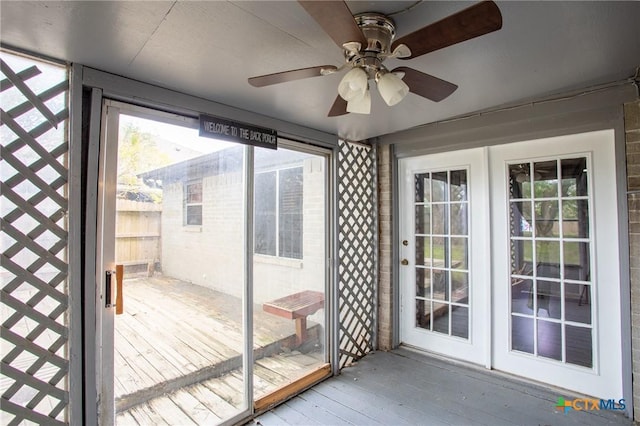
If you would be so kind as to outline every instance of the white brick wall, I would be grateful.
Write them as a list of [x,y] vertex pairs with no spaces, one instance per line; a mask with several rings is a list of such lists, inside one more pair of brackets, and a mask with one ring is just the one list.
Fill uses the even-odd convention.
[[[242,173],[236,172],[222,175],[205,177],[203,181],[203,226],[183,226],[183,182],[165,185],[163,199],[162,230],[162,270],[164,275],[187,281],[238,297],[242,296],[244,282],[243,277],[243,206]],[[325,282],[325,240],[327,236],[325,226],[326,197],[325,188],[325,160],[321,158],[311,158],[304,161],[303,218],[303,259],[291,259],[255,254],[254,259],[254,300],[257,304],[306,289],[323,291]]]

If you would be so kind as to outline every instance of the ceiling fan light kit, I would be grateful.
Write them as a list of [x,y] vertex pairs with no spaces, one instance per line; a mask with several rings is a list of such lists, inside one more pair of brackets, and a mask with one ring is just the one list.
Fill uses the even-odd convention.
[[375,78],[378,86],[378,91],[388,106],[393,106],[400,102],[409,92],[409,88],[406,83],[402,81],[402,79],[395,74],[384,70],[382,70],[377,73]]
[[354,68],[345,74],[338,86],[338,94],[346,101],[350,101],[356,98],[363,96],[368,89],[368,75],[362,68]]
[[369,114],[371,109],[371,97],[370,92],[367,85],[366,89],[362,95],[353,99],[349,100],[346,108],[347,112],[363,114]]
[[388,106],[395,106],[410,92],[436,102],[443,100],[457,90],[457,85],[408,67],[399,67],[389,71],[382,63],[389,58],[406,60],[498,30],[502,27],[502,16],[494,1],[483,1],[395,40],[396,30],[394,22],[387,16],[372,11],[353,16],[344,1],[323,1],[299,0],[298,2],[325,31],[344,52],[345,64],[339,67],[327,66],[306,68],[249,78],[249,83],[256,88],[305,78],[332,74],[346,68],[351,68],[338,84],[338,95],[329,112],[330,117],[343,115],[350,112],[369,115],[371,107],[371,97],[369,89],[369,80],[374,80],[381,96]]

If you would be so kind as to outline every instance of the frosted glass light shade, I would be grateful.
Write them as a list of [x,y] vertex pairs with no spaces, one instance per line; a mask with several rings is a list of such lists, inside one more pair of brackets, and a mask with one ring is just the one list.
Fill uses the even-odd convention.
[[388,72],[379,77],[377,81],[379,91],[382,97],[388,106],[393,106],[400,102],[409,92],[409,88],[399,77],[392,73]]
[[360,68],[353,68],[343,77],[338,87],[338,93],[344,100],[348,102],[356,98],[362,97],[367,90],[368,82],[368,77],[366,72]]
[[371,99],[370,92],[367,87],[363,95],[355,98],[349,101],[348,100],[346,111],[352,113],[369,114],[371,109]]

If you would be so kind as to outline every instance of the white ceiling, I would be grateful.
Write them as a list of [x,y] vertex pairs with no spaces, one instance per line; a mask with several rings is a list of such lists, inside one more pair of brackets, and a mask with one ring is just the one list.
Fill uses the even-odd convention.
[[[328,119],[327,114],[337,94],[336,89],[342,74],[314,78],[255,89],[247,83],[247,77],[312,66],[344,63],[342,52],[296,1],[193,1],[35,2],[2,0],[0,4],[0,39],[4,45],[82,64],[331,133],[353,140],[360,140],[474,112],[631,77],[640,63],[640,2],[589,1],[585,2],[497,2],[503,16],[503,29],[408,61],[392,60],[388,67],[409,66],[459,85],[459,90],[438,104],[410,93],[399,105],[388,108],[376,92],[372,90],[373,106],[371,116],[352,114]],[[399,37],[474,4],[462,2],[424,1],[406,12],[393,15]],[[347,1],[353,14],[368,11],[394,13],[414,5],[415,1]]]

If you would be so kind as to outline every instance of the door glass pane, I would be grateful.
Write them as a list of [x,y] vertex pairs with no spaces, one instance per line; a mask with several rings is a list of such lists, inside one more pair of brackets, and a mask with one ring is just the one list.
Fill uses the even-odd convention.
[[559,241],[536,240],[536,251],[536,274],[541,277],[554,278],[560,278],[560,245]]
[[537,237],[558,237],[560,232],[559,225],[559,221],[558,200],[547,200],[543,201],[538,201],[534,202],[535,223],[536,225],[535,231]]
[[[467,192],[468,188],[467,169],[458,169],[415,174],[415,185],[419,190],[416,199],[415,239],[416,315],[416,327],[422,328],[447,335],[468,339],[469,335],[469,220],[470,212]],[[431,181],[431,200],[423,196],[426,181]],[[429,270],[423,266],[430,266]]]
[[432,265],[439,268],[443,268],[448,267],[449,253],[449,239],[445,237],[432,237]]
[[[253,280],[254,398],[258,407],[262,404],[261,400],[277,389],[295,382],[328,362],[326,346],[327,334],[325,317],[326,257],[327,157],[279,147],[277,151],[260,148],[255,148],[255,184],[254,188],[256,241],[253,259]],[[273,214],[266,214],[267,209],[273,209]]]
[[439,303],[433,302],[433,331],[438,332],[444,334],[449,334],[449,322],[450,318],[449,312],[450,306],[449,304]]
[[435,172],[437,173],[432,173],[432,177],[431,181],[432,185],[432,202],[442,202],[447,201],[449,190],[448,180],[447,176],[447,172]]
[[447,204],[433,204],[431,208],[433,212],[433,225],[432,234],[443,235],[448,233],[448,223]]
[[584,324],[591,324],[591,319],[592,315],[591,308],[591,285],[587,284],[579,284],[565,283],[565,320]]
[[534,319],[520,316],[512,315],[511,334],[511,350],[534,354],[534,326],[533,320]]
[[465,306],[452,305],[452,317],[451,321],[452,331],[451,335],[467,339],[468,339],[469,335],[469,308]]
[[558,183],[557,162],[554,160],[552,161],[537,162],[533,164],[534,174],[533,172],[534,182],[534,198],[541,198],[558,197]]
[[118,153],[118,182],[116,196],[116,263],[124,266],[123,297],[124,313],[115,317],[115,374],[116,422],[120,424],[141,423],[167,424],[218,423],[247,409],[243,364],[245,331],[243,326],[244,250],[244,147],[197,136],[198,130],[121,114]]
[[279,255],[280,257],[302,259],[303,225],[303,180],[304,176],[302,167],[295,167],[293,168],[285,169],[278,172],[278,201]]
[[254,249],[256,253],[275,256],[276,250],[277,198],[272,194],[275,194],[277,183],[277,173],[272,171],[268,172],[256,173],[254,190],[254,194],[258,194],[254,198],[254,206],[255,210],[254,221]]
[[531,240],[511,239],[511,274],[522,276],[533,275],[533,246]]
[[430,205],[415,205],[415,225],[417,234],[429,234],[431,231]]
[[431,266],[432,259],[431,252],[431,237],[416,237],[416,253],[415,259],[416,265]]
[[569,363],[590,368],[593,364],[593,352],[592,329],[585,327],[578,327],[570,325],[566,325],[566,362]]
[[558,360],[562,359],[562,328],[560,323],[538,320],[537,325],[537,349],[539,356]]
[[447,271],[435,269],[433,271],[433,298],[437,300],[449,300],[449,284],[448,275]]
[[527,199],[531,198],[531,167],[529,163],[524,163],[520,164],[515,164],[509,165],[509,183],[510,199]]
[[564,237],[585,238],[589,238],[589,223],[588,219],[589,215],[588,200],[582,199],[562,199],[562,213],[563,225],[562,229]]
[[427,300],[421,299],[416,299],[416,327],[425,329],[430,331],[431,325],[431,302]]
[[451,235],[468,235],[468,220],[467,203],[455,203],[450,206],[451,217],[450,221],[451,227]]
[[451,268],[455,269],[459,269],[468,270],[468,238],[463,238],[451,237]]
[[531,201],[525,201],[523,202],[510,202],[511,210],[510,212],[511,216],[511,236],[518,236],[531,237],[533,231],[532,226],[533,220],[531,206]]
[[561,297],[560,284],[559,282],[549,281],[537,280],[536,290],[535,294],[536,300],[536,311],[538,317],[542,317],[560,319],[561,317]]
[[415,202],[431,202],[431,188],[430,173],[425,173],[423,174],[416,174],[415,183]]
[[[559,361],[592,368],[591,300],[594,284],[591,279],[591,252],[589,207],[590,203],[587,176],[587,157],[579,157],[509,165],[510,197],[518,201],[510,201],[511,269],[511,286],[512,338],[511,349]],[[530,179],[524,175],[532,171],[533,193],[529,195],[522,185]]]
[[583,197],[588,195],[587,174],[587,165],[586,158],[582,157],[577,158],[565,159],[561,160],[562,192],[562,197]]
[[467,174],[466,170],[455,170],[450,173],[451,184],[450,187],[450,200],[455,202],[456,201],[467,201]]
[[534,304],[533,298],[534,293],[533,280],[512,277],[511,282],[511,313],[533,314]]
[[563,264],[564,270],[564,277],[567,279],[582,281],[589,281],[590,277],[590,244],[587,242],[565,240],[563,244],[563,256],[564,260]]
[[416,296],[421,297],[432,298],[431,288],[432,290],[431,281],[431,269],[427,268],[416,268]]

